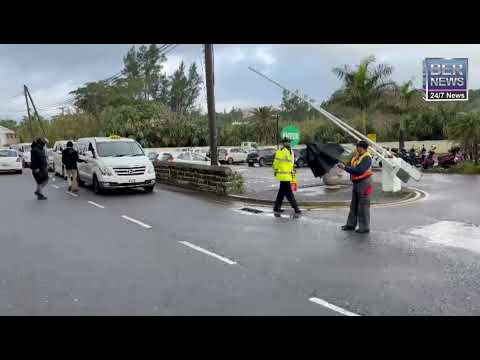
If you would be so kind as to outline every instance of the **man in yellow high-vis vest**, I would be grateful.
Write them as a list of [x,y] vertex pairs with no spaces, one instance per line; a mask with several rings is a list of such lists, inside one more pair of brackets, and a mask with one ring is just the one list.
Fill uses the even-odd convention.
[[282,141],[282,148],[276,151],[275,158],[273,164],[274,173],[276,178],[280,183],[280,185],[274,207],[274,212],[275,216],[279,217],[282,210],[281,208],[284,197],[288,197],[287,198],[295,212],[295,216],[299,216],[301,212],[298,206],[291,187],[291,183],[296,179],[294,165],[294,155],[291,146],[290,139],[284,138]]
[[364,141],[360,141],[357,145],[357,152],[352,159],[350,166],[346,166],[340,162],[339,167],[343,169],[350,174],[351,180],[353,182],[352,199],[349,213],[346,225],[342,226],[342,230],[346,231],[355,230],[358,222],[359,228],[355,231],[358,233],[368,233],[370,230],[370,199],[372,191],[371,178],[373,174],[371,167],[372,165],[372,159],[368,151],[368,143]]

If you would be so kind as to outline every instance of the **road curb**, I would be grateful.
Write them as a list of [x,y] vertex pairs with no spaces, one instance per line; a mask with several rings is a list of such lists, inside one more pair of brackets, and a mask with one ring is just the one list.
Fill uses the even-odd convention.
[[[421,190],[413,188],[406,188],[406,190],[410,192],[409,196],[406,198],[397,199],[393,201],[372,201],[371,203],[372,207],[385,207],[403,205],[409,204],[420,200],[429,195]],[[350,201],[327,201],[305,202],[298,201],[298,205],[303,208],[308,209],[335,208],[346,208],[350,207]],[[273,207],[274,200],[248,197],[239,195],[228,195],[227,197],[235,200],[255,204],[269,205]]]

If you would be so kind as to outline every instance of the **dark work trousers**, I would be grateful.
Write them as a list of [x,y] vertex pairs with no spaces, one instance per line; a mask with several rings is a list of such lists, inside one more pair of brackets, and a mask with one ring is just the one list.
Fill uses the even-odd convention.
[[291,188],[291,183],[288,181],[281,181],[274,207],[274,211],[277,212],[281,210],[281,208],[283,201],[284,197],[286,197],[293,209],[297,212],[299,211],[297,203]]
[[358,222],[360,232],[361,231],[370,230],[370,209],[371,187],[371,181],[370,177],[365,179],[353,182],[352,198],[347,222],[347,226],[352,228],[356,228]]

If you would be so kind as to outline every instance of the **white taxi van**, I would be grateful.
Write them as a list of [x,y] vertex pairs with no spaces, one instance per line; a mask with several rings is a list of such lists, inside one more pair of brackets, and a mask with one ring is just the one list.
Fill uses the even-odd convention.
[[85,162],[78,163],[79,184],[83,185],[87,184],[92,186],[95,193],[100,193],[106,190],[124,188],[143,188],[147,192],[152,192],[155,186],[156,179],[154,167],[139,143],[132,139],[123,138],[116,136],[105,137],[85,138],[78,139],[77,143],[79,158]]
[[22,164],[24,168],[30,167],[31,161],[31,143],[19,143],[21,144],[16,144],[11,146],[11,148],[18,151],[19,155],[22,159]]

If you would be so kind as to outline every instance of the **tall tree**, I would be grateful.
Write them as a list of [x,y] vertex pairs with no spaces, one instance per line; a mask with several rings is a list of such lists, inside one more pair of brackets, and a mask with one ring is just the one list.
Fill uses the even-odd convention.
[[275,139],[275,128],[274,115],[275,113],[271,106],[265,106],[252,109],[252,114],[255,121],[259,142],[265,144],[272,144]]
[[480,133],[480,112],[462,112],[450,120],[449,129],[449,138],[455,140],[461,141],[464,149],[470,157],[475,163],[477,166],[479,162],[479,153]]
[[[282,97],[282,102],[280,106],[282,113],[282,118],[289,120],[301,121],[307,119],[312,109],[310,104],[285,90],[283,90]],[[296,94],[300,93],[297,89]]]
[[404,114],[412,110],[411,105],[415,95],[417,92],[413,85],[412,80],[405,82],[398,87],[397,91],[399,96],[400,104],[401,109],[403,113],[400,117],[399,136],[399,149],[405,149],[405,119],[403,115]]
[[16,129],[18,125],[17,121],[9,119],[3,119],[1,120],[0,121],[0,126],[6,127],[7,128],[11,130],[15,130]]
[[136,87],[137,91],[136,98],[146,101],[158,98],[158,93],[162,91],[162,88],[165,84],[165,76],[162,72],[163,64],[166,60],[165,55],[160,53],[159,47],[155,44],[150,44],[149,46],[143,45],[137,51],[135,47],[131,48],[123,59],[124,66],[122,73],[126,78],[123,82],[124,86],[126,81],[131,89]]
[[183,61],[179,64],[179,68],[170,76],[169,84],[170,86],[169,97],[169,104],[172,111],[180,113],[185,113],[193,110],[196,101],[200,93],[201,78],[197,71],[195,63],[191,65],[188,72],[188,77],[185,73],[185,65]]
[[393,88],[394,84],[389,78],[393,71],[393,67],[387,65],[381,64],[374,66],[375,60],[375,56],[370,56],[362,61],[355,69],[351,69],[347,64],[342,67],[335,67],[333,71],[339,79],[343,81],[343,94],[342,98],[346,105],[361,109],[362,121],[362,133],[367,134],[368,118],[368,112],[381,105],[382,95],[384,91]]

